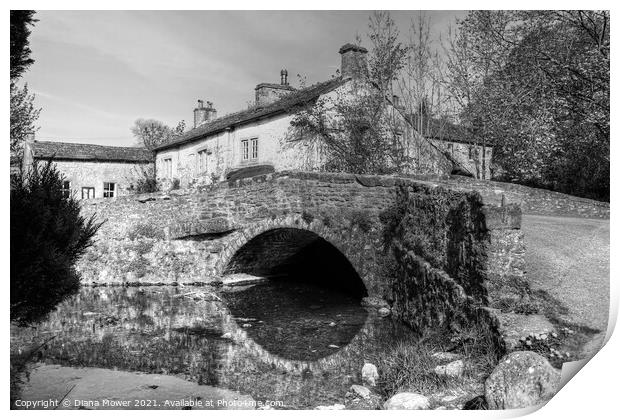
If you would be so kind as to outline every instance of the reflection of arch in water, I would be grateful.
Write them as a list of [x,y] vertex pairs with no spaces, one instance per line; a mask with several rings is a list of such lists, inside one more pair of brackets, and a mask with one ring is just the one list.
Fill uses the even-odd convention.
[[[391,334],[391,328],[377,328],[375,316],[368,316],[365,323],[355,336],[351,340],[349,344],[333,351],[317,360],[298,360],[286,358],[267,350],[250,336],[251,329],[245,329],[239,326],[231,314],[227,313],[223,317],[223,330],[230,333],[230,338],[235,344],[224,361],[224,369],[227,365],[234,371],[232,365],[240,361],[244,364],[252,364],[254,360],[283,372],[291,374],[301,374],[309,371],[314,374],[318,374],[335,370],[341,370],[346,364],[359,363],[361,368],[364,360],[359,360],[359,343],[367,344],[371,336]],[[389,322],[387,319],[382,321]]]
[[272,354],[291,360],[317,360],[337,352],[341,348],[349,344],[364,325],[368,317],[368,312],[360,306],[359,299],[341,292],[292,281],[275,281],[259,285],[247,289],[223,294],[229,312],[240,320],[239,324],[250,323],[246,330],[248,337]]
[[[223,251],[218,271],[223,274],[242,273],[273,278],[273,282],[267,286],[256,286],[250,289],[234,292],[234,296],[227,306],[233,316],[261,319],[261,324],[245,330],[244,335],[270,354],[291,361],[307,361],[318,360],[337,352],[351,341],[365,324],[368,314],[359,304],[362,297],[367,296],[367,288],[354,265],[359,259],[348,259],[347,254],[352,248],[351,242],[342,241],[329,228],[316,220],[308,224],[300,218],[289,217],[283,220],[260,223],[235,233],[228,248]],[[347,323],[331,322],[338,321],[339,312],[346,310]],[[359,255],[359,248],[353,248]]]
[[[220,260],[216,268],[217,274],[243,273],[271,277],[284,275],[288,277],[320,284],[325,287],[345,291],[353,296],[360,298],[367,295],[368,286],[363,277],[363,267],[359,267],[363,250],[344,241],[342,232],[336,233],[316,219],[310,223],[306,223],[299,217],[288,217],[284,219],[258,223],[235,233],[227,248],[222,252]],[[353,253],[357,255],[347,255]]]

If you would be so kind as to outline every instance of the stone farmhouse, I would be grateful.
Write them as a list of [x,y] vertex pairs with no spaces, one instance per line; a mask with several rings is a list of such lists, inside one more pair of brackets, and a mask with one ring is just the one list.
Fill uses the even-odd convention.
[[[231,178],[244,169],[254,168],[254,172],[290,170],[321,171],[324,160],[321,150],[293,134],[291,123],[296,111],[305,106],[310,106],[320,100],[332,100],[338,95],[354,93],[353,85],[363,79],[361,75],[366,67],[366,48],[351,44],[340,47],[341,63],[340,76],[299,90],[289,86],[287,70],[282,70],[280,83],[259,83],[255,89],[255,103],[250,108],[218,118],[217,113],[211,102],[198,101],[198,106],[194,111],[194,128],[155,149],[157,179],[166,182],[177,181],[182,188],[197,184],[206,184]],[[413,128],[414,124],[405,117],[403,110],[398,104],[398,97],[389,98],[391,112],[396,116],[402,129],[398,136],[403,143],[410,163],[406,172],[413,174],[445,174],[457,173],[480,177],[480,171],[476,172],[474,161],[478,146],[465,143],[456,136],[456,131],[452,129],[450,138],[443,135],[428,138]],[[484,154],[491,159],[491,148],[487,147]]]
[[154,160],[151,152],[144,148],[134,147],[117,147],[87,144],[38,141],[27,141],[24,146],[22,165],[23,170],[28,170],[32,165],[52,161],[65,178],[63,185],[63,193],[67,195],[74,194],[77,199],[102,198],[112,198],[130,193],[134,186],[136,179],[142,175],[142,171],[152,169]]
[[[315,143],[307,142],[292,130],[291,122],[298,111],[321,100],[328,102],[341,95],[353,95],[363,81],[362,75],[366,68],[366,48],[347,43],[339,49],[341,57],[340,76],[298,90],[289,85],[287,70],[281,70],[279,83],[261,83],[256,86],[254,104],[247,109],[218,118],[213,103],[199,100],[194,112],[194,128],[151,151],[138,147],[116,147],[99,145],[38,141],[30,140],[25,143],[22,168],[27,169],[34,163],[51,160],[65,177],[64,190],[67,195],[74,193],[78,199],[110,198],[131,193],[138,178],[144,177],[144,170],[154,170],[157,178],[165,187],[175,184],[182,188],[267,172],[287,170],[324,171],[324,153]],[[468,143],[464,132],[458,126],[426,117],[423,125],[415,118],[407,117],[396,96],[388,99],[390,113],[398,129],[397,141],[401,142],[407,155],[406,173],[420,175],[446,175],[455,174],[490,179],[492,148]],[[476,156],[484,157],[485,164],[481,166]]]
[[469,136],[463,128],[449,122],[427,117],[422,119],[414,118],[411,122],[414,127],[419,127],[417,131],[425,138],[432,142],[436,147],[450,157],[454,164],[452,173],[462,175],[469,176],[479,179],[491,179],[493,174],[492,171],[492,162],[493,148],[489,144],[484,147],[471,141],[467,140]]

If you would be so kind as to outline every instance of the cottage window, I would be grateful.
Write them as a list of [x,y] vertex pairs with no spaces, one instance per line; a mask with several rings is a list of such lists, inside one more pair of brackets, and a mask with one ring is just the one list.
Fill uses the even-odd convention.
[[104,198],[113,198],[115,195],[115,183],[108,182],[104,182],[104,190],[103,194]]
[[63,197],[68,198],[72,195],[71,194],[70,181],[63,181],[61,191]]
[[245,139],[241,141],[242,149],[242,160],[245,161],[250,160],[254,160],[258,158],[258,138],[254,138],[250,139]]
[[257,159],[258,157],[258,139],[256,138],[252,139],[251,140],[252,151],[251,158],[253,159]]
[[192,173],[193,173],[197,172],[198,168],[196,155],[192,153],[193,154],[189,154],[188,158],[190,169],[191,167]]
[[170,158],[166,158],[168,159],[163,159],[163,165],[164,169],[165,177],[170,178],[172,178],[172,159]]
[[198,165],[199,173],[204,173],[207,169],[207,158],[208,154],[207,150],[202,150],[198,152]]
[[470,160],[474,159],[474,149],[472,145],[470,145],[468,151],[468,156]]
[[249,156],[249,140],[246,139],[241,141],[242,149],[242,159],[243,161],[248,160]]
[[95,198],[95,188],[93,187],[82,187],[82,191],[81,189],[82,195],[82,199],[86,199]]

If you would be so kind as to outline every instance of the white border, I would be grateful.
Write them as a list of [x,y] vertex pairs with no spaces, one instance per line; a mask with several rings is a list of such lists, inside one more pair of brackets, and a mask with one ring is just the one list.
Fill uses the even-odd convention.
[[[616,16],[611,1],[538,1],[502,2],[476,1],[462,2],[437,0],[432,2],[421,2],[386,0],[379,2],[360,1],[352,2],[317,0],[305,3],[298,2],[265,0],[258,2],[231,0],[212,4],[196,0],[180,0],[169,2],[115,0],[101,1],[18,1],[7,1],[7,9],[76,10],[127,10],[131,9],[162,10],[195,10],[209,8],[216,10],[280,10],[321,10],[325,9],[352,10],[405,10],[414,8],[424,10],[461,10],[507,8],[534,9],[612,9],[612,16]],[[611,418],[617,416],[617,390],[619,342],[616,334],[598,354],[544,407],[531,414],[531,419],[545,419],[551,416],[564,419],[579,418]],[[439,418],[510,418],[532,411],[504,412],[459,411],[401,412],[357,412],[351,411],[337,412],[297,411],[293,413],[272,410],[259,412],[208,412],[209,419],[236,416],[252,418],[266,416],[278,418],[290,418],[291,414],[300,418],[356,418],[362,417]],[[3,148],[3,162],[5,177],[3,185],[4,203],[2,207],[2,268],[6,319],[8,319],[9,279],[9,240],[8,147]],[[168,412],[141,411],[135,412],[123,411],[112,414],[116,416],[163,418],[170,416]],[[618,286],[611,281],[611,294],[610,325],[615,324],[618,308]],[[5,356],[4,371],[5,409],[8,410],[9,381],[8,346],[3,349]],[[612,206],[611,233],[611,255],[617,255],[616,246],[618,231],[615,221],[616,208]],[[8,11],[3,15],[4,57],[8,61],[9,15]],[[44,416],[43,411],[29,412],[10,411],[11,416],[33,418]],[[85,417],[85,411],[67,412],[49,412],[52,417]],[[4,101],[5,132],[8,133],[8,101]],[[109,416],[110,412],[89,412],[88,416],[103,418]],[[612,260],[610,278],[616,279],[617,264]],[[616,167],[612,164],[611,177],[613,181],[619,179]],[[612,182],[611,197],[614,204],[617,190],[616,184]],[[612,110],[616,99],[616,85],[612,84]],[[612,61],[617,56],[612,30]],[[193,411],[185,411],[185,416],[206,416]],[[612,162],[617,160],[616,147],[612,145]],[[612,121],[611,138],[617,138],[615,126]],[[4,64],[5,80],[8,80],[8,65]],[[4,325],[5,336],[9,336],[8,321]],[[612,80],[615,67],[612,62]],[[176,411],[173,415],[184,415]]]

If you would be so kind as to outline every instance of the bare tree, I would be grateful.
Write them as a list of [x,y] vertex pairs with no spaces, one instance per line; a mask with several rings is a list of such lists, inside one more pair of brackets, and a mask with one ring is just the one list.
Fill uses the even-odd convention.
[[[443,109],[439,68],[441,64],[437,50],[433,46],[433,41],[431,35],[431,20],[423,12],[419,12],[417,19],[412,19],[410,24],[407,42],[407,55],[404,67],[397,80],[396,91],[403,98],[399,101],[406,118],[420,135],[425,137],[440,138],[442,133],[442,125],[446,122],[442,119],[434,117],[441,115]],[[419,161],[420,156],[419,149],[413,158]]]
[[137,140],[137,145],[145,147],[150,150],[151,150],[160,145],[167,143],[174,137],[183,133],[185,129],[185,121],[180,121],[175,128],[172,128],[160,121],[152,119],[148,119],[138,118],[131,129],[134,136]]
[[477,178],[485,178],[487,171],[487,158],[486,153],[489,143],[487,128],[489,121],[481,116],[493,118],[503,118],[502,111],[507,111],[508,108],[499,109],[487,100],[486,87],[493,82],[492,76],[500,72],[504,65],[510,50],[492,40],[488,32],[507,33],[511,19],[510,12],[481,11],[474,20],[471,15],[463,21],[459,22],[458,31],[449,28],[448,37],[443,44],[445,63],[442,69],[441,81],[451,105],[446,108],[452,111],[451,118],[459,122],[460,126],[467,130],[469,139],[474,145],[473,152]]

